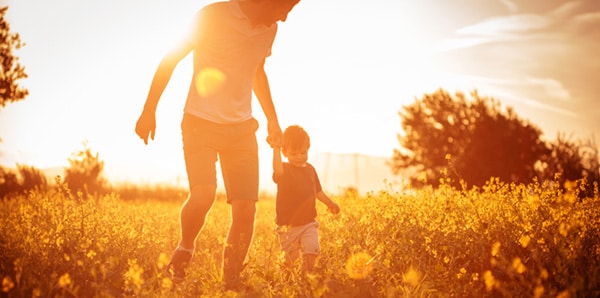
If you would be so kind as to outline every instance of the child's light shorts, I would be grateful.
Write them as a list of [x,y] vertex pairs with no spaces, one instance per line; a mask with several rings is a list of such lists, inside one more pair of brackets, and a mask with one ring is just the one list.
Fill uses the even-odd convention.
[[313,222],[300,226],[278,226],[276,231],[280,242],[281,248],[285,253],[287,258],[291,259],[295,259],[299,257],[300,252],[304,255],[311,254],[316,255],[320,254],[320,247],[318,233],[319,222],[314,221]]

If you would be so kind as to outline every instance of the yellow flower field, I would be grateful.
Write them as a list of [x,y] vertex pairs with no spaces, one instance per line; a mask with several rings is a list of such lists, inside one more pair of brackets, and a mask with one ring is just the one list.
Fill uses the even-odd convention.
[[217,200],[197,241],[197,247],[185,282],[174,285],[164,269],[178,240],[179,230],[178,215],[182,197],[168,201],[149,198],[125,201],[116,194],[101,196],[72,196],[62,185],[50,191],[11,196],[0,201],[0,278],[2,282],[1,297],[596,297],[600,296],[600,201],[597,189],[593,198],[579,199],[575,191],[563,193],[549,184],[511,185],[492,180],[484,187],[461,191],[443,184],[439,189],[384,190],[359,196],[352,192],[333,196],[343,209],[339,215],[330,215],[323,206],[318,206],[322,251],[314,274],[304,277],[296,273],[283,274],[281,253],[274,230],[274,199],[265,195],[258,203],[255,234],[244,271],[245,287],[240,293],[223,290],[220,273],[221,256],[229,222],[229,208],[221,197]]

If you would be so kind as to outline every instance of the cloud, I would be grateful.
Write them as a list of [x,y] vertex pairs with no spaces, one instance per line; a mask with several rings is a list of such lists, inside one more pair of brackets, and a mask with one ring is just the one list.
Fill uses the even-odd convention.
[[540,15],[532,14],[520,14],[518,15],[514,15],[495,17],[473,25],[462,28],[457,31],[457,35],[468,36],[472,35],[485,36],[503,36],[530,32],[531,31],[541,30],[548,27],[551,22],[548,18]]
[[518,3],[518,1],[500,0],[509,13],[502,12],[475,23],[470,24],[456,29],[453,35],[439,41],[436,46],[436,51],[446,51],[472,47],[490,43],[517,41],[534,38],[539,39],[552,39],[560,43],[574,38],[587,40],[589,42],[600,44],[600,1],[567,1],[548,10],[545,10],[550,3],[534,5],[530,3]]
[[541,89],[543,95],[545,95],[552,99],[557,100],[564,101],[568,101],[571,99],[571,95],[569,91],[565,87],[562,83],[554,79],[548,78],[530,78],[521,83],[528,85]]
[[574,118],[580,117],[580,115],[570,110],[554,106],[555,105],[545,104],[535,99],[529,98],[523,95],[519,95],[519,97],[523,103],[529,106],[543,110],[554,112],[558,114],[560,114]]
[[490,43],[515,41],[527,39],[534,35],[539,35],[546,29],[552,25],[552,20],[544,16],[532,14],[520,14],[518,15],[500,16],[487,19],[481,22],[457,29],[452,37],[439,41],[436,46],[436,51],[446,51],[477,46]]
[[553,112],[575,118],[579,115],[568,108],[557,106],[557,101],[565,104],[572,100],[572,96],[564,84],[557,80],[551,78],[539,77],[520,76],[512,78],[505,78],[477,76],[464,76],[463,81],[478,85],[478,91],[488,92],[494,96],[498,96],[499,99],[512,101],[542,110]]
[[502,4],[507,8],[510,13],[516,13],[519,9],[519,8],[513,1],[507,0],[500,0],[501,4]]
[[585,13],[592,11],[598,11],[600,5],[596,4],[597,1],[590,0],[592,1],[567,1],[561,5],[560,5],[553,10],[549,12],[550,16],[556,19],[569,19],[577,15]]

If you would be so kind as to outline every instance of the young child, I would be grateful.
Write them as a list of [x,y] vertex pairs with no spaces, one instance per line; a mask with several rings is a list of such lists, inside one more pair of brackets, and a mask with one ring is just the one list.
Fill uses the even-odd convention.
[[[323,192],[318,176],[314,167],[307,162],[310,143],[310,138],[304,129],[297,125],[291,125],[284,131],[282,147],[273,147],[273,181],[277,184],[276,207],[276,215],[277,233],[279,237],[281,247],[284,252],[287,266],[292,266],[302,252],[302,272],[307,273],[313,270],[316,258],[320,252],[316,206],[316,199],[324,203],[334,215],[340,212],[339,206]],[[287,158],[288,162],[282,162],[281,153]]]

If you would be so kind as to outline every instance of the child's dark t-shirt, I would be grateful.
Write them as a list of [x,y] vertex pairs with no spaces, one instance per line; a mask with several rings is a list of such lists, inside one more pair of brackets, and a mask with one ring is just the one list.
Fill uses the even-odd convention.
[[298,226],[307,224],[315,220],[317,214],[315,205],[317,193],[321,192],[322,188],[316,172],[313,166],[307,163],[305,167],[298,167],[286,162],[283,165],[283,174],[278,179],[273,175],[273,180],[277,185],[276,208],[276,221],[277,225],[283,225]]

